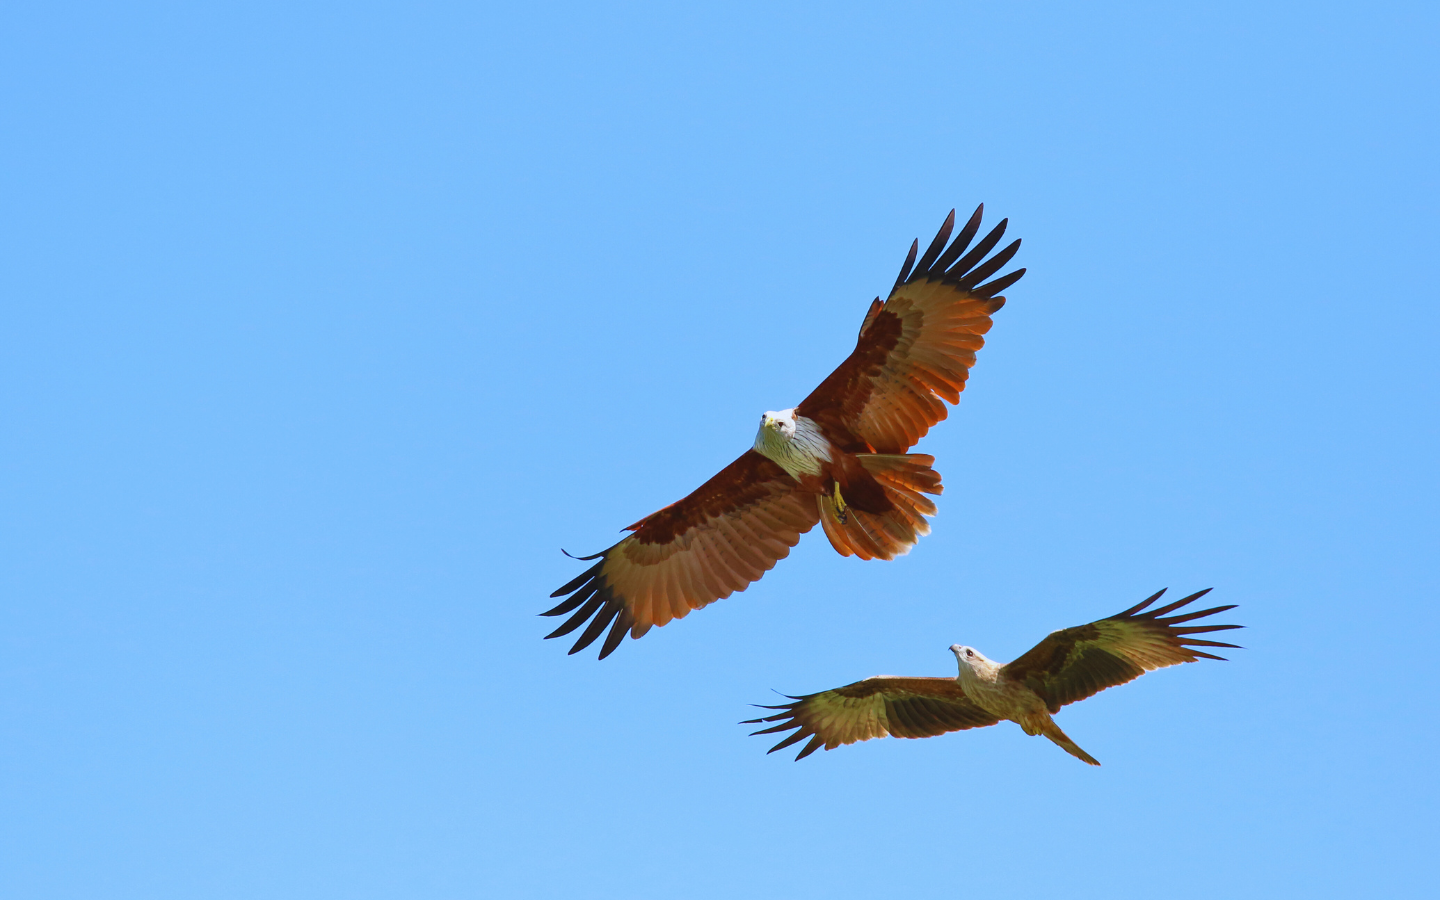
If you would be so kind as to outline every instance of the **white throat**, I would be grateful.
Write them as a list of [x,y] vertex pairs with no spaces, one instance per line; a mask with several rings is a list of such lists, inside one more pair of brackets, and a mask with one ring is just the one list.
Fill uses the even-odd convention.
[[964,687],[968,689],[978,688],[982,690],[986,688],[991,688],[995,684],[999,666],[994,662],[979,656],[977,650],[977,659],[967,661],[956,654],[958,669],[957,681]]
[[802,474],[819,475],[823,464],[831,460],[830,443],[813,420],[795,414],[792,409],[779,413],[767,413],[754,442],[755,451],[777,463],[789,474],[798,480]]

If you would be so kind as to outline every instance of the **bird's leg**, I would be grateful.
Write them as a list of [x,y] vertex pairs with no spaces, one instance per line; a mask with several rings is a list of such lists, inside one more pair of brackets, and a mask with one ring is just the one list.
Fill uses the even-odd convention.
[[839,481],[833,481],[833,500],[836,512],[837,521],[842,525],[846,525],[848,518],[848,506],[845,502],[842,496]]

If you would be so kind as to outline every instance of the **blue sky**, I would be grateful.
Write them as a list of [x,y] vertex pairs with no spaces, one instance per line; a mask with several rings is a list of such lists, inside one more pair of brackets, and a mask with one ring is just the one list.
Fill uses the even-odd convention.
[[[1155,4],[611,5],[18,3],[0,12],[0,292],[0,894],[24,898],[943,897],[974,891],[1015,896],[1417,896],[1429,890],[1436,837],[1436,470],[1437,12],[1427,4]],[[623,646],[605,662],[545,640],[547,594],[581,570],[558,550],[589,554],[614,542],[619,528],[684,495],[750,444],[759,412],[792,406],[847,354],[869,299],[889,288],[911,240],[983,200],[989,221],[1008,216],[1030,274],[1010,291],[959,408],[921,444],[946,479],[933,534],[893,564],[840,559],[817,531],[751,589]],[[1233,661],[1170,668],[1063,711],[1058,722],[1105,766],[1094,770],[1011,725],[923,741],[876,740],[793,762],[735,724],[756,704],[881,673],[949,675],[953,641],[1012,659],[1049,631],[1119,611],[1164,586],[1240,605]]]

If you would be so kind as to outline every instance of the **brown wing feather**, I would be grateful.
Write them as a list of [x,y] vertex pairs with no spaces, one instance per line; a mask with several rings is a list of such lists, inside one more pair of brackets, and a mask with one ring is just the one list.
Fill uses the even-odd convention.
[[1232,644],[1196,638],[1191,635],[1244,627],[1236,625],[1193,625],[1185,624],[1236,607],[1229,605],[1169,617],[1165,616],[1210,592],[1208,588],[1160,608],[1142,612],[1164,594],[1164,590],[1120,614],[1088,624],[1053,632],[1028,652],[1000,669],[1003,677],[1024,683],[1045,701],[1051,713],[1105,689],[1133,680],[1148,671],[1205,658],[1224,659],[1195,647],[1238,647]]
[[983,203],[947,250],[946,245],[954,220],[953,210],[913,273],[914,247],[886,303],[873,302],[864,319],[855,351],[797,407],[797,412],[821,424],[834,441],[852,435],[856,442],[845,450],[903,454],[948,414],[944,401],[956,403],[992,322],[990,316],[1006,302],[998,293],[1024,275],[1023,268],[986,284],[979,284],[1008,262],[1021,245],[1018,239],[982,263],[1004,233],[1007,222],[1002,220],[971,252],[958,259],[978,229]]
[[751,450],[747,452],[685,498],[628,527],[634,533],[602,553],[585,559],[600,559],[590,569],[555,592],[552,597],[571,595],[543,616],[573,615],[546,638],[561,637],[590,622],[569,652],[573,654],[593,643],[607,626],[611,627],[598,658],[609,656],[628,632],[634,637],[745,588],[780,561],[820,517],[815,495],[799,491],[797,482],[773,462]]
[[760,708],[783,710],[778,714],[743,722],[742,724],[781,723],[756,731],[754,735],[796,730],[768,751],[773,752],[810,737],[810,741],[796,756],[798,761],[823,746],[827,751],[841,745],[887,736],[906,738],[930,737],[953,731],[994,725],[999,719],[972,704],[954,678],[878,676],[828,691],[790,698],[796,702]]

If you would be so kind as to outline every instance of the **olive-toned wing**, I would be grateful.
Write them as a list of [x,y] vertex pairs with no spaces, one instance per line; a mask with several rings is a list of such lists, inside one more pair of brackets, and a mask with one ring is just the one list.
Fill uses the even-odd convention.
[[816,495],[798,490],[798,483],[774,462],[749,450],[688,496],[628,527],[633,534],[601,553],[584,559],[599,559],[595,565],[550,596],[571,595],[543,616],[573,615],[546,638],[562,637],[591,620],[570,651],[571,655],[588,646],[610,625],[598,658],[605,658],[619,645],[628,629],[633,638],[746,587],[775,565],[819,519]]
[[1237,648],[1237,645],[1196,638],[1191,635],[1244,627],[1236,625],[1193,625],[1185,624],[1236,607],[1228,605],[1166,617],[1170,613],[1209,593],[1209,588],[1149,612],[1142,612],[1165,593],[1163,589],[1140,604],[1114,616],[1085,625],[1055,631],[1030,650],[1000,670],[1005,678],[1024,683],[1044,700],[1052,714],[1063,706],[1089,697],[1107,688],[1126,683],[1149,671],[1203,658],[1224,659],[1195,647]]
[[945,402],[956,403],[992,322],[990,317],[1006,300],[998,294],[1023,276],[1024,268],[983,284],[1013,257],[1021,243],[1018,239],[986,261],[986,257],[1004,234],[1008,220],[1003,220],[968,253],[964,252],[979,229],[983,203],[947,248],[954,221],[953,209],[917,265],[918,240],[914,245],[886,302],[874,301],[862,324],[854,352],[797,407],[797,412],[821,424],[832,438],[849,435],[857,440],[845,450],[887,453],[904,453],[948,414]]
[[771,753],[810,737],[795,759],[800,760],[822,746],[826,749],[878,737],[920,738],[995,724],[999,719],[972,703],[954,678],[877,676],[839,688],[805,696],[790,698],[796,702],[760,708],[783,710],[776,715],[745,721],[740,724],[779,723],[751,734],[769,734],[793,729],[797,730],[770,749]]

